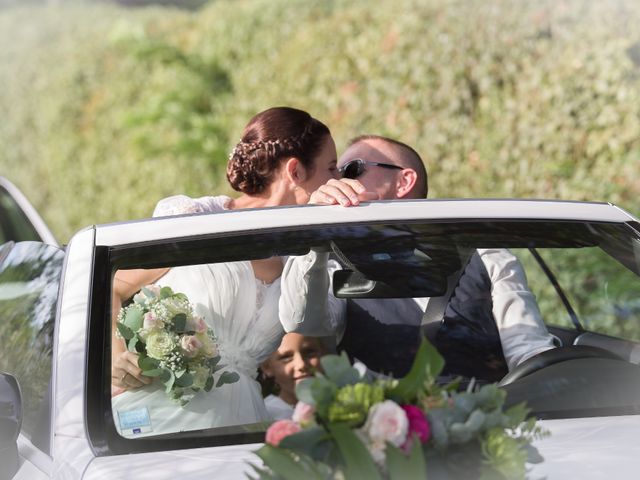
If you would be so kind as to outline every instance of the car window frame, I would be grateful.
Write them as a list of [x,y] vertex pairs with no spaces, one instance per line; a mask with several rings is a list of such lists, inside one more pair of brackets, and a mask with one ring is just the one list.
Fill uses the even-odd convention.
[[[200,253],[208,242],[226,242],[237,246],[244,243],[239,240],[258,236],[278,234],[289,234],[299,239],[300,231],[321,231],[327,228],[354,227],[361,225],[428,224],[492,222],[504,223],[515,222],[558,222],[558,220],[536,219],[483,218],[479,219],[428,219],[406,219],[370,221],[349,221],[301,226],[289,226],[266,228],[256,231],[246,230],[160,239],[110,245],[99,245],[94,247],[94,260],[91,292],[102,291],[107,295],[93,295],[90,304],[90,313],[87,362],[92,365],[101,365],[100,375],[87,374],[85,386],[87,405],[92,405],[87,410],[87,435],[97,456],[116,455],[157,451],[260,443],[264,441],[264,432],[232,433],[212,436],[198,431],[154,436],[137,439],[127,439],[117,434],[111,408],[111,379],[110,375],[111,355],[111,330],[110,321],[112,280],[116,270],[120,268],[152,268],[192,264],[245,260],[251,259],[245,255],[241,256],[220,253],[219,249],[209,249],[206,254]],[[174,249],[169,246],[178,243],[197,252],[186,261],[184,256],[166,255]],[[600,224],[624,225],[625,222],[593,221]],[[585,220],[567,220],[563,223],[585,223]],[[634,235],[638,236],[636,230],[632,228]]]

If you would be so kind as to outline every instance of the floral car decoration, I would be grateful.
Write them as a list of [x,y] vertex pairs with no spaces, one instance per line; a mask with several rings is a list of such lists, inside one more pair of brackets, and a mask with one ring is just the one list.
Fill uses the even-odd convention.
[[[220,357],[214,333],[207,325],[203,318],[196,315],[186,295],[174,292],[170,287],[162,287],[155,285],[148,285],[133,297],[133,302],[120,310],[117,322],[118,335],[124,339],[128,350],[139,354],[138,363],[143,375],[157,377],[164,384],[167,395],[182,406],[186,405],[199,390],[209,391],[215,386],[213,374],[223,368],[219,363]],[[226,383],[235,383],[239,378],[237,372],[225,371],[219,377],[215,385],[219,387]]]
[[280,420],[272,424],[266,434],[266,445],[256,452],[266,467],[251,466],[261,479],[417,479],[434,478],[505,479],[526,478],[526,462],[534,463],[543,461],[531,441],[546,435],[533,418],[527,419],[528,410],[523,403],[508,408],[504,407],[506,393],[493,383],[475,389],[472,382],[465,391],[459,391],[459,379],[444,386],[438,385],[436,380],[444,366],[444,360],[433,346],[424,339],[410,371],[403,379],[381,378],[368,378],[351,365],[346,356],[327,355],[321,359],[322,372],[301,382],[296,389],[298,400],[292,420]]

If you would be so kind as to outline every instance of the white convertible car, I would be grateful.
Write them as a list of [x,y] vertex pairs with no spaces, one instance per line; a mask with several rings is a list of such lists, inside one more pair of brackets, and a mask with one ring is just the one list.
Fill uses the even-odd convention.
[[[536,444],[545,461],[530,467],[529,478],[637,479],[640,459],[640,222],[612,204],[550,201],[476,200],[426,200],[412,201],[374,202],[351,208],[315,206],[264,209],[168,217],[89,227],[75,235],[65,250],[34,242],[6,243],[0,250],[0,370],[7,372],[0,377],[0,478],[133,478],[137,480],[169,478],[244,478],[251,473],[249,462],[259,462],[252,453],[264,440],[265,423],[233,424],[204,429],[156,432],[152,420],[146,429],[121,434],[121,419],[111,397],[111,293],[113,276],[117,270],[211,264],[303,255],[311,250],[328,252],[342,267],[332,273],[332,295],[346,303],[346,325],[338,339],[338,347],[374,370],[402,376],[421,337],[425,334],[446,358],[445,376],[459,376],[477,383],[500,382],[510,404],[524,400],[551,435]],[[520,311],[511,304],[497,307],[495,272],[478,258],[495,251],[526,273],[528,284],[517,287],[529,298]],[[522,333],[522,325],[530,325],[533,317],[550,340],[546,350],[510,363],[507,358],[515,350],[526,353],[530,336]],[[429,298],[416,314],[379,315],[365,303]],[[477,274],[467,275],[473,264]]]

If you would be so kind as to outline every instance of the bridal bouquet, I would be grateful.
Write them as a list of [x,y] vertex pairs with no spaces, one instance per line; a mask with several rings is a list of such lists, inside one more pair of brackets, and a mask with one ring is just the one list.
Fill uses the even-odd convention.
[[[174,293],[171,288],[148,285],[133,297],[133,303],[121,309],[118,316],[117,325],[118,335],[125,340],[128,350],[139,354],[138,363],[143,375],[159,378],[164,385],[167,395],[182,406],[186,405],[199,390],[210,391],[214,385],[213,373],[223,368],[218,364],[220,359],[214,333],[207,325],[203,318],[196,315],[187,297],[181,293]],[[237,373],[225,371],[220,376],[215,386],[236,382],[239,377]]]
[[256,452],[266,467],[251,466],[261,479],[393,479],[439,479],[443,478],[468,479],[505,479],[526,478],[526,462],[535,463],[543,460],[531,444],[532,440],[546,435],[533,418],[527,419],[528,409],[522,404],[504,409],[505,393],[493,383],[474,390],[473,385],[460,393],[457,381],[441,386],[435,382],[444,365],[444,361],[435,348],[424,340],[408,375],[401,379],[367,379],[351,366],[346,356],[329,355],[321,359],[322,372],[302,382],[296,388],[298,400],[292,420],[281,420],[272,424],[266,434],[266,445]]

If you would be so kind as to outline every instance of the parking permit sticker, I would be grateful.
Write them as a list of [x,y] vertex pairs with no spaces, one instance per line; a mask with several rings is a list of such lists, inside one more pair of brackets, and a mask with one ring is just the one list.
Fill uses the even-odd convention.
[[145,406],[137,409],[117,412],[121,431],[123,435],[133,435],[151,432],[152,430],[149,412]]

